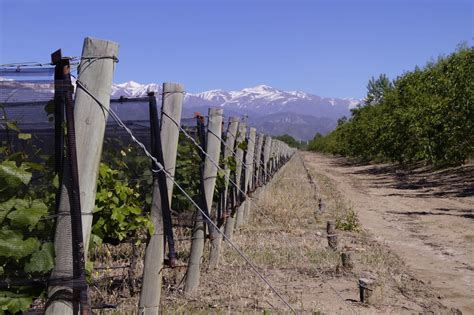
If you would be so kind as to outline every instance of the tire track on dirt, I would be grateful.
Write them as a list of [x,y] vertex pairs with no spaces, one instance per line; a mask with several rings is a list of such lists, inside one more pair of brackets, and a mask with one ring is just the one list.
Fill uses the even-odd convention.
[[[434,287],[440,294],[441,301],[448,306],[458,308],[467,314],[474,313],[474,217],[473,211],[474,197],[470,195],[460,197],[444,194],[433,181],[443,181],[443,177],[437,178],[431,174],[418,180],[419,186],[409,185],[410,175],[400,175],[380,171],[378,165],[351,165],[342,159],[306,152],[303,156],[311,171],[328,177],[336,186],[358,213],[363,226],[374,235],[376,239],[386,244],[397,254],[402,257],[410,268],[420,279]],[[469,178],[465,183],[470,184]]]

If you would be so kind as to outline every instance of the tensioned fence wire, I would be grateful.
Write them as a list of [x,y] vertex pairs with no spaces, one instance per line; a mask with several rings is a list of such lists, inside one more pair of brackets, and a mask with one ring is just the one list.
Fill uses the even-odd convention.
[[[115,182],[120,182],[121,189],[130,189],[127,203],[133,207],[138,206],[140,213],[129,213],[124,219],[128,224],[127,229],[133,229],[122,239],[103,239],[101,246],[93,246],[91,258],[94,262],[93,284],[91,287],[92,303],[95,307],[113,307],[119,311],[137,308],[142,279],[145,248],[149,232],[147,228],[151,222],[149,218],[152,197],[153,177],[152,167],[156,168],[148,157],[142,153],[142,148],[130,136],[129,131],[147,151],[151,151],[151,137],[148,96],[143,98],[112,99],[109,111],[121,117],[120,124],[109,115],[106,127],[102,155],[101,170],[110,172]],[[185,274],[190,250],[192,229],[194,222],[194,206],[182,192],[175,188],[173,194],[171,210],[177,262],[173,269],[166,266],[163,272],[163,281],[166,292],[178,290]],[[189,183],[191,177],[196,178],[194,172],[199,162],[198,154],[190,148],[185,139],[181,138],[179,141],[174,179],[189,192],[193,199],[197,199],[196,183]],[[105,213],[112,213],[114,205],[98,202],[103,208],[94,214],[94,226]],[[195,133],[196,118],[181,118],[182,127],[187,129],[191,133]],[[107,191],[98,186],[98,199]],[[112,198],[120,198],[120,194],[113,193]],[[161,104],[161,95],[157,94],[158,103]],[[122,224],[115,217],[115,225]],[[142,225],[137,229],[135,225]]]
[[209,221],[213,227],[223,234],[222,236],[228,243],[242,258],[263,282],[265,282],[273,293],[288,307],[291,312],[296,314],[296,312],[281,294],[272,285],[263,275],[252,261],[243,253],[241,249],[237,246],[224,234],[218,228],[195,201],[193,199],[174,179],[155,158],[146,148],[144,144],[138,141],[131,130],[127,127],[115,113],[113,110],[107,109],[94,97],[81,82],[77,81],[79,87],[81,88],[95,100],[102,109],[107,111],[117,122],[120,125],[129,133],[131,139],[140,146],[146,156],[150,158],[158,169],[156,171],[165,173],[167,177],[171,180],[177,189],[179,189],[202,215],[205,219]]
[[[14,121],[25,138],[30,134],[32,140],[37,142],[36,146],[30,145],[25,146],[20,140],[29,140],[27,139],[14,138],[11,142],[15,141],[19,144],[11,144],[19,148],[23,145],[23,150],[35,148],[37,152],[41,152],[43,157],[50,155],[54,148],[54,144],[51,140],[54,130],[50,118],[52,114],[47,114],[54,88],[54,81],[42,79],[30,79],[40,75],[51,74],[51,69],[41,69],[37,71],[33,69],[26,71],[22,71],[14,75],[18,77],[27,76],[25,80],[10,80],[1,79],[0,84],[0,101],[3,105],[3,118]],[[119,114],[123,121],[136,137],[148,146],[149,138],[148,98],[129,99],[123,98],[121,99],[111,100],[111,110]],[[127,133],[119,126],[109,118],[107,125],[104,146],[104,153],[110,152],[110,156],[119,154],[124,157],[132,154],[135,143],[129,140]],[[140,173],[131,174],[127,180],[127,185],[132,185],[141,181],[148,182],[152,174]],[[111,266],[96,266],[95,270],[124,270],[126,265],[115,264]],[[189,139],[189,134],[192,133],[192,128],[186,130],[181,127],[182,134]],[[193,126],[194,118],[182,119],[188,126]],[[128,266],[128,276],[130,279],[130,266],[134,266],[133,260]],[[54,218],[54,214],[50,214],[42,220]],[[48,177],[44,174],[35,178],[41,178]],[[230,182],[239,190],[238,184]],[[244,169],[248,164],[242,161]],[[189,240],[187,234],[182,240]],[[104,303],[104,307],[114,304]],[[225,145],[224,140],[220,138],[221,142]]]
[[[16,73],[15,80],[2,78],[0,82],[0,159],[2,166],[0,176],[1,186],[15,188],[13,192],[3,189],[0,194],[1,218],[2,229],[16,233],[8,239],[0,239],[0,265],[4,266],[0,275],[0,284],[3,289],[10,287],[18,294],[17,286],[30,287],[24,295],[32,297],[34,302],[33,310],[41,310],[45,301],[40,297],[49,283],[72,285],[72,279],[50,279],[49,274],[53,265],[54,226],[57,215],[55,210],[56,202],[55,197],[59,183],[58,176],[55,171],[55,152],[53,108],[54,86],[53,78],[46,78],[52,71],[42,71],[43,77],[34,79],[29,74],[24,78]],[[136,150],[137,146],[117,123],[109,117],[106,126],[99,176],[98,195],[93,224],[99,228],[93,229],[91,250],[92,264],[88,266],[91,273],[92,306],[96,309],[117,308],[132,296],[137,297],[141,283],[141,269],[144,245],[147,239],[147,220],[150,206],[152,174],[150,161]],[[150,148],[149,102],[147,97],[111,99],[111,109],[120,114],[124,122],[140,141]],[[38,239],[40,252],[48,250],[47,265],[41,270],[26,272],[21,271],[35,257],[33,253],[22,257],[14,256],[15,247],[7,252],[5,243],[15,241],[25,241],[31,238]],[[188,228],[193,224],[189,220],[190,208],[185,211],[176,211],[173,220],[176,224],[178,241],[190,240]],[[28,164],[24,176],[32,176],[19,187],[3,174],[12,170],[5,167],[12,163],[23,167]],[[25,199],[29,203],[42,204],[33,209],[13,205],[6,210],[6,203],[13,199]],[[30,218],[38,218],[38,223],[33,226],[21,226],[15,216],[19,213]],[[183,127],[191,131],[195,124],[194,118],[183,118]],[[125,219],[134,224],[127,234],[118,227]],[[116,209],[135,213],[122,219],[114,218]],[[107,228],[122,232],[111,235],[103,232]],[[101,229],[97,222],[101,219],[108,221]],[[189,251],[189,244],[183,243],[181,251]],[[13,262],[17,258],[22,258],[20,264]],[[177,170],[177,177],[186,177]],[[71,239],[70,231],[63,237]],[[185,267],[185,260],[180,264]]]
[[[53,80],[34,80],[29,75],[27,81],[0,80],[2,107],[4,112],[2,119],[12,127],[12,121],[17,126],[17,130],[2,128],[0,137],[9,137],[3,141],[9,142],[18,151],[35,153],[39,156],[31,156],[42,165],[44,161],[38,159],[49,158],[50,162],[54,153],[54,123],[51,118],[51,101],[53,97],[54,85]],[[118,248],[113,243],[118,241],[113,239],[100,240],[101,244],[93,250],[94,264],[91,288],[94,308],[117,308],[129,297],[137,294],[140,284],[140,265],[142,258],[142,248],[146,241],[146,232],[142,233],[123,243],[122,248]],[[150,183],[151,176],[150,167],[149,159],[133,155],[136,150],[136,145],[113,119],[109,118],[106,128],[102,162],[106,165],[115,159],[118,167],[122,161],[122,166],[129,171],[126,177],[118,178],[127,188],[139,190]],[[136,137],[148,147],[150,130],[147,98],[131,99],[123,99],[111,100],[111,110],[124,117],[123,122]],[[183,267],[186,262],[186,251],[189,251],[192,220],[189,220],[190,209],[176,208],[175,216],[177,241],[189,242],[182,247]],[[54,202],[50,201],[47,214],[38,221],[49,221],[48,237],[43,240],[52,245],[54,228]],[[32,280],[30,275],[24,278],[14,278],[19,284],[26,285],[36,282],[44,289],[47,283],[48,272]],[[181,120],[183,130],[189,135],[193,133],[194,118]],[[37,172],[37,178],[52,178],[55,172],[51,165],[50,169]],[[42,187],[43,191],[48,191],[53,199],[56,189],[53,178],[51,187]],[[180,281],[169,278],[169,284],[179,285]],[[146,204],[141,209],[141,215],[146,216]],[[37,299],[36,304],[39,309],[44,301]],[[190,139],[182,138],[180,142],[181,146]],[[28,139],[19,139],[18,134],[25,134],[21,137],[32,137]],[[136,160],[132,166],[127,159]],[[7,283],[12,284],[13,279],[9,278]],[[94,300],[94,289],[98,298]],[[180,177],[178,167],[176,177]],[[122,299],[116,297],[118,291]],[[92,243],[98,239],[93,237]],[[28,144],[21,143],[30,140]],[[57,279],[67,281],[71,279]],[[145,201],[150,196],[145,196]],[[199,152],[195,152],[196,158]],[[144,171],[132,173],[138,170]]]

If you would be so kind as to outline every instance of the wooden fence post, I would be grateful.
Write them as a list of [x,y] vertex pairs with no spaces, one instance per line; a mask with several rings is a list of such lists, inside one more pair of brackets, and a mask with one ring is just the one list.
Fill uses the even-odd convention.
[[[246,166],[245,170],[246,174],[245,193],[251,191],[251,185],[253,181],[252,180],[254,172],[254,161],[255,147],[256,129],[250,127],[247,153],[245,162]],[[249,197],[246,201],[243,216],[243,221],[244,223],[248,222],[251,204],[251,200]]]
[[[81,206],[85,261],[87,261],[87,252],[92,222],[92,213],[95,203],[96,186],[104,136],[107,116],[93,98],[83,88],[78,88],[76,92],[74,114],[80,190],[80,198]],[[118,44],[113,42],[85,37],[82,54],[82,59],[79,69],[78,81],[100,102],[105,109],[109,109],[110,101],[110,92],[118,49]],[[69,197],[66,186],[70,178],[63,179],[58,210],[59,214],[63,213],[66,215],[59,215],[56,222],[55,241],[55,266],[51,274],[50,279],[67,278],[73,278],[72,255],[71,225]],[[46,314],[74,314],[73,305],[67,297],[72,291],[71,286],[53,285],[48,288],[48,297],[51,302],[47,305]]]
[[[236,177],[237,180],[236,183],[241,186],[238,194],[240,197],[239,199],[241,203],[238,207],[235,217],[234,230],[240,228],[243,222],[244,210],[248,201],[245,195],[246,193],[246,184],[247,180],[246,176],[247,174],[244,169],[245,165],[246,156],[248,151],[248,142],[246,140],[246,134],[247,128],[246,124],[242,124],[243,128],[241,130],[242,137],[236,152],[239,159],[237,162]],[[247,146],[245,150],[240,148],[241,144],[246,144]]]
[[333,221],[327,221],[327,236],[328,244],[329,248],[333,250],[337,250],[338,242],[337,233],[336,235],[335,226],[335,222]]
[[[160,305],[162,276],[165,246],[164,241],[164,228],[162,214],[160,191],[157,182],[154,181],[151,214],[152,222],[154,225],[154,232],[150,238],[146,248],[145,255],[143,278],[143,283],[140,296],[139,307],[142,314],[158,314]],[[179,128],[174,121],[180,123],[184,91],[182,84],[172,83],[163,83],[162,111],[160,135],[162,147],[164,166],[167,172],[174,177],[175,172],[176,158],[179,136]],[[167,178],[168,199],[171,206],[173,187],[173,179]]]
[[262,170],[261,163],[262,159],[261,158],[262,154],[262,150],[264,139],[264,134],[260,133],[258,136],[256,152],[256,158],[255,162],[256,168],[256,186],[259,187],[261,186],[261,174]]
[[266,184],[270,178],[269,177],[269,161],[271,145],[272,140],[270,136],[267,136],[265,139],[263,161],[264,163],[264,183]]
[[[219,162],[221,144],[220,139],[214,135],[220,136],[222,131],[222,123],[223,109],[215,108],[211,108],[209,112],[208,130],[207,134],[206,153],[209,155],[205,157],[203,176],[205,196],[207,207],[211,213],[214,191],[217,175],[218,168],[213,162]],[[190,293],[195,291],[199,285],[200,277],[200,268],[204,246],[204,233],[205,227],[202,214],[196,209],[198,212],[197,218],[194,225],[190,257],[187,270],[185,284],[185,292]]]
[[274,139],[273,138],[271,143],[270,150],[270,154],[269,159],[270,163],[269,167],[269,171],[272,176],[274,175],[275,167],[275,149],[277,141]]
[[[234,183],[238,185],[241,190],[240,183],[241,183],[242,167],[243,156],[244,152],[239,146],[244,142],[246,134],[246,123],[239,123],[237,139],[236,140],[236,167]],[[240,205],[235,213],[231,214],[227,219],[225,227],[225,235],[230,239],[232,239],[233,234],[237,215],[242,205]],[[236,193],[241,196],[240,190]]]
[[[237,135],[237,130],[239,122],[239,117],[230,117],[226,140],[225,144],[226,144],[224,152],[224,160],[226,161],[233,156],[235,140]],[[225,225],[221,225],[223,226],[219,226],[221,233],[216,233],[215,238],[211,240],[211,245],[209,263],[209,268],[210,270],[214,269],[218,266],[220,254],[221,245],[222,241],[222,233]],[[225,173],[224,203],[224,207],[227,208],[227,199],[230,173],[231,171],[227,162],[224,167]],[[227,212],[223,215],[226,216]],[[225,213],[227,209],[224,209]]]

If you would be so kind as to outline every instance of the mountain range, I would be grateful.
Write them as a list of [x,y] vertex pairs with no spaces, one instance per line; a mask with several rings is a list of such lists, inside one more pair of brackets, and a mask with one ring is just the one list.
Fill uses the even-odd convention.
[[[343,116],[350,116],[350,109],[355,107],[360,101],[352,98],[326,98],[300,91],[285,91],[264,85],[257,86],[236,91],[214,90],[194,94],[190,93],[185,94],[183,116],[189,116],[196,112],[206,113],[209,107],[223,107],[225,116],[241,115],[247,115],[250,125],[255,127],[260,131],[272,135],[288,134],[300,140],[308,140],[313,138],[316,132],[325,134],[334,129],[337,124],[337,120]],[[161,84],[142,84],[132,81],[124,83],[113,85],[111,94],[113,98],[126,97],[136,97],[146,95],[148,91],[161,92]]]
[[[258,131],[273,135],[288,134],[300,140],[308,140],[313,138],[316,132],[325,134],[334,129],[337,124],[337,120],[343,116],[350,116],[350,109],[358,104],[359,100],[351,98],[326,98],[300,91],[285,91],[265,85],[259,85],[254,87],[246,88],[236,91],[214,90],[198,93],[187,93],[184,100],[183,117],[191,117],[196,111],[206,115],[209,107],[220,107],[224,109],[225,116],[248,116],[249,125],[256,127]],[[45,83],[23,83],[19,81],[4,80],[0,79],[1,87],[0,102],[20,102],[36,100],[46,100],[51,98],[53,91],[53,85]],[[112,85],[111,98],[118,98],[123,97],[130,98],[144,96],[150,91],[161,93],[161,83],[142,84],[132,81]]]

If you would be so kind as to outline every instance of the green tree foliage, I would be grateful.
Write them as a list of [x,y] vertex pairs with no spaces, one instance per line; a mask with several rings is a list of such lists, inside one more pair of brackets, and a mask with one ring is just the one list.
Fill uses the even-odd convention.
[[365,105],[375,105],[379,104],[383,101],[385,93],[393,87],[393,84],[385,74],[381,74],[376,80],[373,76],[370,80],[367,85],[367,95],[364,101]]
[[301,149],[304,147],[304,143],[300,141],[297,140],[291,136],[287,134],[283,134],[276,137],[276,139],[283,141],[291,147]]
[[362,105],[352,110],[352,116],[346,121],[340,121],[336,129],[325,137],[317,134],[308,146],[312,150],[360,158],[366,160],[384,160],[405,163],[420,161],[439,166],[461,164],[474,155],[474,47],[461,46],[450,55],[428,63],[424,68],[417,68],[400,76],[391,83],[385,75],[369,80],[367,95]]

